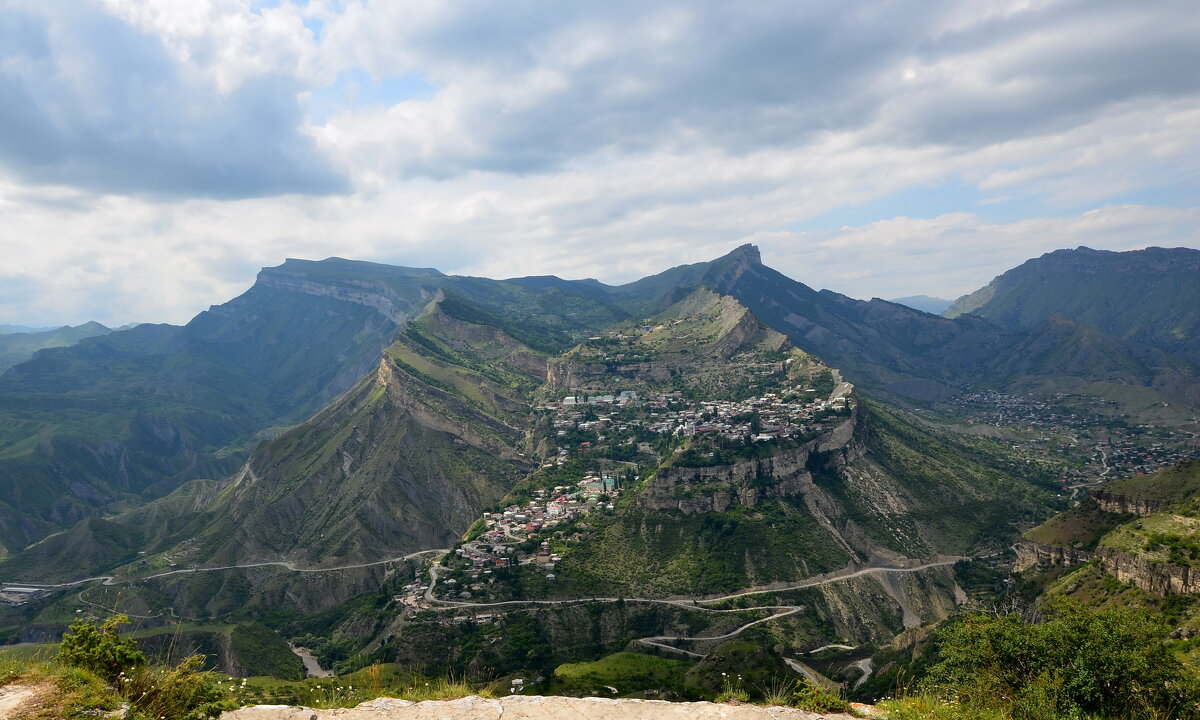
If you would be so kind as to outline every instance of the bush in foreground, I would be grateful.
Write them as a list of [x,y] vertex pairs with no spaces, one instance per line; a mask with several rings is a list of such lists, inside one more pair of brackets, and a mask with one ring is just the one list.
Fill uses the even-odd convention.
[[122,615],[115,615],[99,626],[84,620],[74,622],[64,635],[56,661],[59,665],[89,673],[106,683],[132,706],[128,718],[170,718],[174,720],[200,720],[216,717],[224,710],[238,707],[227,690],[222,689],[213,675],[200,670],[204,659],[200,656],[188,657],[174,667],[152,665],[131,638],[120,636],[116,629],[129,621]]
[[938,659],[920,685],[930,703],[929,717],[937,717],[941,708],[951,708],[961,717],[1009,717],[1019,720],[1071,718],[1119,718],[1123,720],[1200,719],[1200,682],[1165,647],[1166,626],[1145,612],[1125,610],[1090,610],[1074,603],[1061,603],[1051,608],[1052,616],[1043,622],[1028,623],[1015,616],[970,615],[943,630],[938,640]]

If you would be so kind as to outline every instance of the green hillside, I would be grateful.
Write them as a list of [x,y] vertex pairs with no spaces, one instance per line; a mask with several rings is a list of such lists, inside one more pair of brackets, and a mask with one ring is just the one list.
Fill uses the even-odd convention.
[[1126,252],[1099,251],[1082,247],[1072,250],[1058,250],[1028,261],[996,278],[984,288],[958,299],[944,315],[951,318],[967,313],[986,318],[1008,329],[1027,330],[1037,326],[1056,314],[1118,338],[1130,340],[1195,361],[1200,358],[1200,260],[1200,251],[1187,248],[1151,248]]
[[1124,526],[1145,525],[1144,521],[1136,518],[1129,512],[1103,510],[1095,497],[1108,499],[1110,505],[1119,504],[1133,511],[1141,507],[1140,514],[1169,514],[1177,512],[1189,513],[1200,494],[1200,461],[1186,461],[1150,474],[1122,478],[1105,483],[1079,503],[1026,532],[1023,537],[1036,542],[1061,547],[1075,547],[1086,550],[1094,550],[1110,533]]
[[543,351],[570,348],[595,327],[625,317],[622,310],[570,288],[539,288],[478,278],[448,277],[434,270],[404,268],[336,259],[318,262],[295,260],[262,271],[254,287],[236,299],[202,313],[184,327],[147,324],[44,353],[11,369],[0,381],[0,555],[11,553],[29,543],[106,509],[117,509],[163,495],[192,478],[223,478],[237,470],[257,442],[315,413],[371,372],[403,323],[420,312],[443,286],[454,290],[447,307],[463,300],[477,322],[491,322]]
[[1178,506],[1200,496],[1200,461],[1187,461],[1151,474],[1118,479],[1104,485],[1103,490],[1108,493],[1125,496],[1164,501],[1172,506]]
[[1026,541],[1091,553],[1089,562],[1069,564],[1039,564],[1021,568],[1032,587],[1040,589],[1039,601],[1045,603],[1064,596],[1096,608],[1142,608],[1162,617],[1180,639],[1175,650],[1177,655],[1200,659],[1200,643],[1195,639],[1200,628],[1200,588],[1191,575],[1200,568],[1200,461],[1189,461],[1148,475],[1124,478],[1107,483],[1070,510],[1057,515],[1025,534]]
[[69,346],[87,338],[109,334],[112,330],[99,323],[90,322],[75,326],[67,326],[43,331],[0,333],[0,375],[9,368],[30,358],[38,351],[44,349]]

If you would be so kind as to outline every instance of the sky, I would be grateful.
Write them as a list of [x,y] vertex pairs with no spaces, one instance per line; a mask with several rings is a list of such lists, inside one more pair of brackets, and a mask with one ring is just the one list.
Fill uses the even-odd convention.
[[494,277],[548,274],[621,283],[679,264],[713,259],[746,242],[758,244],[765,263],[809,285],[863,298],[929,294],[953,299],[1033,256],[1077,245],[1114,250],[1200,245],[1200,18],[1193,0],[987,0],[676,2],[318,0],[0,0],[0,322],[39,326],[83,322],[181,322],[248,289],[259,269],[293,257],[316,259],[335,256]]

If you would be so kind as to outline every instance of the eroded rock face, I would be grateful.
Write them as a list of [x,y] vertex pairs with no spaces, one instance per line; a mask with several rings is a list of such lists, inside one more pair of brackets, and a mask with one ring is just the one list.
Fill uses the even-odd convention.
[[222,720],[414,720],[544,720],[816,720],[821,717],[830,720],[850,720],[853,716],[845,714],[816,714],[792,708],[721,704],[705,702],[682,703],[648,700],[525,696],[510,696],[497,699],[471,697],[445,701],[427,701],[418,703],[388,698],[382,698],[364,703],[352,709],[322,710],[284,706],[254,706],[224,713]]
[[1059,565],[1069,567],[1089,561],[1092,557],[1092,553],[1084,550],[1047,545],[1028,540],[1020,540],[1016,546],[1016,559],[1014,567],[1014,572],[1021,572],[1034,567],[1047,567]]
[[[767,458],[711,467],[668,467],[660,469],[653,480],[637,497],[637,505],[650,510],[675,510],[688,514],[723,512],[735,504],[753,508],[763,498],[777,499],[807,492],[812,486],[812,476],[807,467],[811,453],[847,449],[852,437],[856,413],[843,423],[802,446]],[[833,466],[845,460],[838,456],[826,460]]]
[[1200,569],[1154,562],[1108,548],[1100,548],[1095,555],[1104,572],[1123,582],[1129,583],[1149,593],[1161,596],[1171,594],[1200,593]]
[[1110,493],[1102,490],[1097,490],[1090,495],[1105,512],[1122,514],[1130,514],[1143,517],[1165,510],[1167,506],[1166,501]]
[[1094,559],[1104,573],[1152,594],[1161,596],[1169,594],[1200,593],[1200,569],[1154,562],[1110,548],[1103,547],[1094,552],[1047,545],[1023,539],[1017,544],[1014,571],[1019,572],[1035,567],[1074,566]]

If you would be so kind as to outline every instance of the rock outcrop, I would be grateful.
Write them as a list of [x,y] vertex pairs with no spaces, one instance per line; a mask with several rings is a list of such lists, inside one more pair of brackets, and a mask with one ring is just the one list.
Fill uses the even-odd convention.
[[1015,545],[1016,557],[1014,572],[1022,572],[1034,567],[1042,567],[1063,566],[1070,567],[1091,560],[1094,555],[1090,552],[1073,548],[1068,548],[1040,543],[1029,540],[1021,540]]
[[1096,553],[1096,558],[1104,572],[1123,582],[1131,584],[1149,593],[1160,596],[1171,594],[1187,594],[1200,593],[1200,568],[1159,563],[1154,562],[1110,548],[1101,547]]
[[817,714],[791,708],[697,702],[680,703],[652,700],[518,696],[490,699],[471,696],[455,700],[415,702],[386,698],[368,701],[352,709],[319,710],[286,706],[255,706],[227,712],[221,716],[222,720],[426,720],[578,720],[820,720],[848,720],[855,716],[840,713]]
[[[389,289],[386,283],[380,280],[356,280],[344,279],[339,282],[325,282],[314,280],[300,273],[289,271],[285,267],[265,268],[258,275],[257,284],[265,287],[295,292],[352,303],[370,308],[400,326],[415,313],[432,293],[425,293],[415,303],[412,299],[402,297]],[[221,311],[220,307],[216,306],[209,311]]]
[[[711,467],[663,467],[637,498],[637,505],[652,510],[675,510],[688,514],[723,512],[735,505],[750,507],[767,498],[778,499],[807,492],[814,484],[808,465],[812,453],[849,449],[858,412],[853,410],[850,418],[802,446],[770,457]],[[837,453],[824,461],[835,466],[844,461],[842,454]]]
[[1122,514],[1128,514],[1145,517],[1157,512],[1164,511],[1167,507],[1168,503],[1164,500],[1110,493],[1103,490],[1097,490],[1090,494],[1104,512]]
[[1072,566],[1094,560],[1105,574],[1155,595],[1200,593],[1200,568],[1196,568],[1155,562],[1108,547],[1102,547],[1093,552],[1044,544],[1022,539],[1015,547],[1016,555],[1014,571],[1021,572],[1034,567]]

